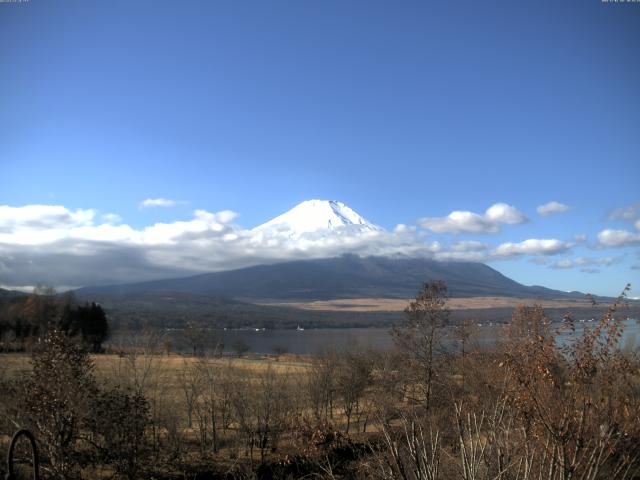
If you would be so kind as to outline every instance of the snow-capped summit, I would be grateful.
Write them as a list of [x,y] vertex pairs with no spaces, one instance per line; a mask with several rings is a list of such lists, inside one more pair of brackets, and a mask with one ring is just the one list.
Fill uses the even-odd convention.
[[285,213],[265,223],[254,228],[253,231],[260,231],[264,233],[286,235],[293,238],[299,237],[303,234],[337,232],[344,230],[366,232],[382,231],[383,229],[364,218],[342,202],[325,200],[306,200]]

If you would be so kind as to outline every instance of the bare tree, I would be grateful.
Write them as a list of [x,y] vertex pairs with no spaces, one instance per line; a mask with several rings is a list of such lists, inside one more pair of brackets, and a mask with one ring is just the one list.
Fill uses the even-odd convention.
[[183,359],[183,367],[179,373],[178,378],[178,382],[184,399],[187,416],[187,424],[188,428],[192,428],[193,424],[193,413],[198,398],[203,387],[202,369],[195,363],[193,363],[186,359]]
[[218,404],[221,422],[221,425],[223,433],[227,432],[233,419],[233,399],[235,395],[236,387],[238,380],[238,375],[234,366],[232,358],[229,360],[220,372],[219,385],[219,404]]
[[233,399],[235,416],[237,420],[248,450],[250,460],[253,461],[253,452],[255,448],[259,448],[261,461],[263,461],[269,448],[274,452],[277,448],[278,442],[286,426],[290,400],[287,375],[282,373],[276,373],[271,367],[260,373],[253,379],[246,376],[236,384],[236,389]]
[[155,453],[159,454],[160,439],[163,429],[161,425],[164,421],[166,405],[169,400],[163,393],[168,372],[164,365],[166,358],[161,355],[166,334],[150,328],[146,328],[140,332],[132,333],[125,336],[126,340],[116,347],[120,352],[117,360],[112,366],[111,377],[109,381],[113,387],[120,386],[140,397],[144,397],[148,401],[151,420],[149,430],[151,434],[152,446]]
[[333,417],[334,396],[336,389],[336,373],[338,362],[338,357],[336,353],[332,351],[327,351],[313,357],[312,365],[306,377],[307,383],[307,390],[313,412],[317,421],[322,421],[327,422],[329,418]]
[[112,367],[113,378],[116,383],[127,382],[124,386],[143,397],[153,385],[154,379],[162,368],[162,346],[163,334],[151,328],[146,328],[139,332],[130,333],[125,336],[125,341],[116,347],[120,351],[118,360]]
[[201,445],[204,450],[207,446],[207,439],[209,431],[211,436],[211,447],[214,453],[218,451],[219,445],[218,439],[219,417],[225,418],[225,401],[223,381],[223,376],[219,362],[206,357],[200,359],[197,365],[201,385],[199,389],[195,407],[199,425]]
[[449,311],[446,306],[447,298],[447,288],[444,282],[438,281],[425,283],[415,300],[411,302],[405,310],[406,318],[402,326],[392,331],[396,345],[408,355],[410,360],[417,368],[416,384],[421,387],[420,392],[426,408],[430,409],[434,379],[436,372],[434,362],[436,351],[439,347],[442,328],[448,323]]
[[202,353],[206,344],[207,344],[208,330],[202,325],[197,324],[193,322],[188,322],[184,330],[184,337],[188,344],[194,356],[196,356]]
[[372,380],[372,364],[369,358],[365,354],[358,352],[349,352],[341,356],[336,375],[336,390],[342,406],[347,422],[345,427],[346,433],[349,433],[351,422],[354,416],[359,418],[362,413],[362,400]]
[[464,393],[466,387],[467,370],[466,366],[467,358],[474,344],[475,337],[477,334],[477,327],[473,320],[469,319],[464,319],[462,322],[454,326],[451,333],[453,338],[459,345],[459,364],[460,386]]

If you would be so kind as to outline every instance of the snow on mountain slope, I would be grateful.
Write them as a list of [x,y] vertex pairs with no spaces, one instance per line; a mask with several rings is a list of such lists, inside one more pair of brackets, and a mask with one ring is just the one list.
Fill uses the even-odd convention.
[[342,202],[323,200],[306,200],[285,213],[253,229],[254,232],[261,232],[274,235],[284,235],[294,239],[306,234],[327,234],[347,230],[351,232],[370,232],[383,231],[383,229],[364,218]]

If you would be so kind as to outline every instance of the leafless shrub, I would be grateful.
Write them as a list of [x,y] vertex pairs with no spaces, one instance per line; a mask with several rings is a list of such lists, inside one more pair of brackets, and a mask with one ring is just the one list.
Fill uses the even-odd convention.
[[439,433],[430,428],[427,434],[415,417],[402,415],[400,427],[395,430],[388,425],[384,425],[381,432],[382,436],[382,450],[374,454],[374,462],[369,465],[368,471],[372,476],[382,479],[423,480],[438,480],[440,476],[440,467],[441,447]]
[[547,321],[539,308],[517,310],[514,316],[514,326],[519,335],[510,339],[509,349],[504,365],[514,377],[506,395],[517,413],[525,434],[525,445],[535,474],[546,470],[545,478],[566,480],[572,478],[594,479],[605,475],[621,479],[639,456],[640,425],[629,412],[638,409],[638,395],[631,396],[629,388],[638,371],[620,352],[619,341],[623,326],[621,319],[613,315],[624,298],[627,288],[619,299],[608,309],[594,328],[585,330],[583,335],[564,347],[558,347]]
[[79,477],[80,467],[77,458],[77,442],[83,425],[90,412],[90,401],[97,389],[93,372],[94,366],[85,352],[58,330],[50,330],[44,338],[41,345],[34,352],[32,358],[32,371],[25,384],[22,399],[23,411],[39,439],[50,464],[51,478],[67,479]]
[[148,404],[145,398],[136,394],[130,394],[119,389],[100,391],[91,401],[91,413],[88,417],[86,427],[90,433],[88,439],[97,451],[97,460],[103,463],[113,465],[116,472],[131,480],[137,477],[143,463],[149,452],[147,442],[146,429],[149,423]]

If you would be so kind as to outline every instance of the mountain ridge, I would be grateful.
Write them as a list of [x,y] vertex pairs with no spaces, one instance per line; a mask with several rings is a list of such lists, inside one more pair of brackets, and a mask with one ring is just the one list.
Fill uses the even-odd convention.
[[0,288],[0,299],[6,299],[13,298],[26,295],[26,293],[15,290],[11,290]]
[[424,282],[434,280],[446,281],[451,296],[459,297],[485,296],[489,295],[534,298],[583,298],[584,294],[577,292],[563,292],[540,286],[525,286],[509,278],[487,265],[473,262],[442,261],[420,258],[361,257],[350,254],[332,258],[290,261],[178,278],[135,283],[81,288],[76,291],[81,294],[92,293],[127,294],[133,293],[171,291],[245,299],[318,300],[371,297],[390,298],[413,298]]

